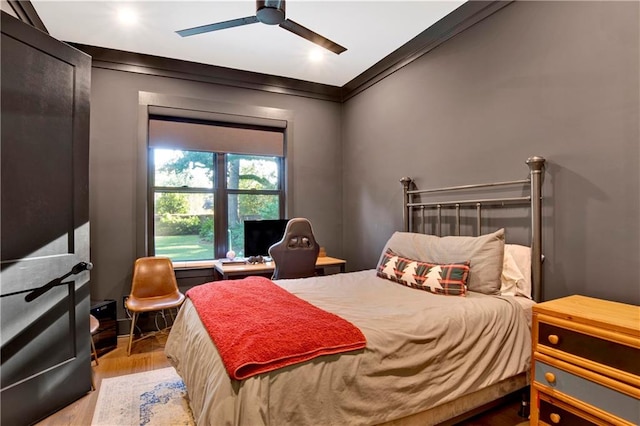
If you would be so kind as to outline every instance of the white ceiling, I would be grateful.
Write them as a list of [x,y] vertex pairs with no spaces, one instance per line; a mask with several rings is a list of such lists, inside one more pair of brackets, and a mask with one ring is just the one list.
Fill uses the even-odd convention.
[[[101,47],[159,56],[315,82],[341,87],[461,5],[465,0],[430,1],[426,0],[397,1],[393,0],[332,0],[328,1],[290,0],[286,3],[286,17],[347,48],[346,52],[336,55],[280,27],[258,23],[182,38],[174,31],[211,23],[255,15],[255,1],[238,0],[232,1],[75,1],[31,0],[32,4],[51,35],[60,40]],[[118,14],[123,8],[137,14],[137,22],[126,25],[119,21]],[[309,59],[310,50],[322,51],[321,61],[315,63]]]

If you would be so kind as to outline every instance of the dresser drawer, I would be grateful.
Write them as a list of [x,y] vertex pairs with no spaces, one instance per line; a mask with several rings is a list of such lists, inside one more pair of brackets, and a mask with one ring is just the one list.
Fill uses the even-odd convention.
[[557,350],[570,354],[638,376],[640,376],[640,349],[581,333],[543,322],[539,322],[538,329],[538,345],[544,345]]
[[534,385],[544,392],[568,403],[577,402],[584,404],[595,412],[605,412],[632,424],[640,424],[640,400],[634,397],[601,384],[608,381],[606,377],[599,377],[593,373],[587,372],[583,374],[594,379],[592,381],[578,374],[582,372],[576,367],[571,368],[576,372],[570,372],[535,359],[534,366]]
[[550,425],[583,426],[594,426],[609,425],[609,424],[594,418],[570,406],[566,405],[547,397],[543,394],[541,394],[539,405],[539,422]]

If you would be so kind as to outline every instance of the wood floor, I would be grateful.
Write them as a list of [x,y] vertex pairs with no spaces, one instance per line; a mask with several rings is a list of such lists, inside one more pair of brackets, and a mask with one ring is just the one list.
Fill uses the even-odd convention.
[[529,425],[528,420],[517,415],[521,405],[521,401],[517,399],[497,407],[465,421],[459,423],[455,426],[514,426]]
[[[94,379],[97,389],[77,401],[36,424],[38,426],[59,426],[63,425],[84,426],[90,426],[102,379],[112,377],[148,371],[163,368],[170,366],[164,353],[164,344],[166,340],[166,334],[159,334],[135,343],[130,357],[126,355],[127,337],[118,337],[118,347],[112,351],[103,355],[99,359],[99,365],[93,365]],[[525,420],[517,415],[520,403],[517,399],[458,424],[457,426],[516,426]]]

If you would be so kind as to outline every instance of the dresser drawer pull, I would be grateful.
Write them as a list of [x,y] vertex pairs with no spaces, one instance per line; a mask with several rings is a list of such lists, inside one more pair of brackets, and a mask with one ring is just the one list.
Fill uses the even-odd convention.
[[551,372],[546,372],[544,375],[545,378],[549,384],[555,384],[556,380],[555,374]]
[[560,415],[556,413],[551,413],[549,417],[552,423],[557,424],[559,424],[561,419]]
[[552,334],[548,336],[548,339],[549,343],[554,344],[552,345],[557,345],[559,341],[559,337],[556,335]]

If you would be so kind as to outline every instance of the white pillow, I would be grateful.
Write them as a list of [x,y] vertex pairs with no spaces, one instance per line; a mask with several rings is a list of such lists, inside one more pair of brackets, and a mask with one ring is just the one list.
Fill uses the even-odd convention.
[[526,246],[511,244],[505,244],[504,249],[504,257],[503,270],[501,278],[502,285],[500,294],[504,295],[514,292],[518,296],[523,296],[531,299],[531,248]]
[[500,294],[503,296],[516,296],[518,289],[518,284],[523,285],[524,278],[511,253],[505,250],[504,257],[503,267],[501,275],[501,285]]

